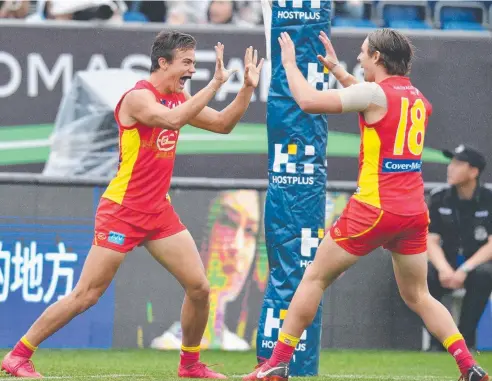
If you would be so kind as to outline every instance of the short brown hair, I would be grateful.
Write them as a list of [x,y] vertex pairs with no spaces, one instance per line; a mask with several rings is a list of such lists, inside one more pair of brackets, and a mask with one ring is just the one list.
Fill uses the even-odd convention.
[[410,71],[412,61],[414,53],[414,48],[409,39],[401,33],[395,30],[386,28],[373,31],[368,36],[368,52],[371,57],[376,51],[380,52],[380,61],[387,71],[388,75],[407,75]]
[[171,63],[174,58],[175,50],[184,50],[195,49],[196,45],[196,41],[193,36],[173,30],[174,31],[161,31],[156,37],[153,43],[151,51],[151,73],[157,71],[160,67],[158,62],[159,58],[164,58],[167,62]]

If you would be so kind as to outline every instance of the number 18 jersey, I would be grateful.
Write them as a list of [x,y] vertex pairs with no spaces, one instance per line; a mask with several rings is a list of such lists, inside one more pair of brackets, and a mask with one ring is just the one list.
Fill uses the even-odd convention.
[[414,215],[425,213],[427,209],[424,197],[424,186],[422,176],[422,156],[425,134],[429,117],[432,113],[432,106],[418,89],[413,86],[408,77],[390,77],[379,83],[386,96],[387,102],[387,112],[379,122],[370,124],[365,121],[362,113],[359,114],[359,125],[361,133],[358,185],[354,198],[362,202],[392,213],[400,215]]

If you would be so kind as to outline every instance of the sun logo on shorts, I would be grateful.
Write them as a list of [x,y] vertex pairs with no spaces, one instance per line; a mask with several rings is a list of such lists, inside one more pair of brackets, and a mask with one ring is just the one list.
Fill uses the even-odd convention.
[[334,232],[336,236],[341,236],[341,232],[339,228],[338,227],[334,229]]

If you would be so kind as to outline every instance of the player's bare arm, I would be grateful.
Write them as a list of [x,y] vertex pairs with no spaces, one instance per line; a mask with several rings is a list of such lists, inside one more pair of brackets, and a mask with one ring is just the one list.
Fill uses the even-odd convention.
[[349,112],[363,112],[366,119],[369,123],[375,122],[381,118],[386,111],[386,99],[383,91],[376,83],[361,83],[339,90],[318,91],[309,84],[297,66],[296,62],[295,47],[293,42],[287,33],[282,33],[279,38],[279,42],[282,49],[282,61],[286,74],[290,90],[296,102],[304,112],[312,114],[339,114]]
[[319,55],[317,57],[320,62],[329,70],[342,85],[343,87],[347,87],[360,82],[352,75],[347,72],[343,67],[339,65],[339,61],[333,46],[330,40],[325,32],[321,31],[319,37],[325,49],[325,56]]
[[[246,51],[244,61],[245,67],[244,84],[233,101],[224,109],[220,112],[210,107],[205,107],[196,117],[191,120],[190,124],[195,127],[218,133],[225,134],[230,133],[244,114],[248,107],[255,89],[258,85],[261,71],[264,61],[262,58],[258,64],[258,51],[251,46]],[[185,96],[190,100],[191,95],[185,92]]]
[[230,77],[235,72],[231,70],[225,70],[223,66],[223,58],[224,44],[218,43],[215,47],[217,56],[216,65],[216,70],[213,78],[206,87],[201,90],[187,101],[177,107],[170,109],[158,102],[152,92],[145,89],[132,91],[125,97],[121,105],[119,118],[123,125],[132,125],[139,122],[145,125],[173,130],[177,130],[190,122],[194,117],[198,115],[211,100],[220,88]]
[[282,62],[286,75],[291,93],[296,102],[303,111],[309,113],[328,113],[337,114],[342,112],[342,107],[341,100],[336,90],[330,90],[322,92],[316,90],[309,84],[297,66],[295,50],[295,46],[288,33],[283,32],[278,39],[281,49],[281,56]]

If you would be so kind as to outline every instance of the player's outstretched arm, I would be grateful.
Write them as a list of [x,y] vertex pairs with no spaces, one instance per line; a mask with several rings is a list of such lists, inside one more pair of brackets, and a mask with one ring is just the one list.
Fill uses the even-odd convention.
[[285,70],[290,90],[296,102],[304,112],[312,114],[336,114],[350,112],[364,112],[372,110],[379,111],[380,108],[386,109],[386,99],[383,90],[375,83],[362,82],[343,89],[337,90],[318,91],[309,84],[297,67],[295,53],[295,46],[288,34],[284,32],[278,39],[282,49],[282,63]]
[[212,98],[221,85],[215,78],[208,85],[193,97],[190,101],[172,109],[170,109],[157,102],[155,96],[150,90],[144,89],[131,91],[124,99],[119,113],[124,112],[132,119],[145,125],[159,128],[163,128],[171,130],[177,130],[184,126],[190,120],[201,111]]
[[[246,50],[244,62],[245,68],[244,84],[233,101],[224,109],[220,112],[210,107],[206,107],[189,123],[195,127],[218,133],[225,134],[230,133],[245,113],[248,107],[255,88],[258,86],[260,75],[264,60],[262,58],[258,64],[258,51],[251,46]],[[188,100],[190,95],[186,94]]]
[[216,71],[213,78],[206,87],[201,90],[187,101],[177,107],[170,109],[156,101],[155,97],[151,91],[147,90],[135,90],[131,92],[125,97],[122,105],[128,112],[128,116],[134,120],[146,125],[174,130],[179,129],[190,122],[193,118],[197,116],[212,99],[223,83],[228,80],[234,71],[229,71],[224,69],[222,60],[224,47],[220,42],[215,48],[217,54]]
[[321,31],[319,37],[325,49],[325,56],[319,55],[317,57],[320,62],[329,70],[342,85],[343,87],[347,87],[359,83],[355,77],[347,72],[343,67],[339,65],[339,61],[337,57],[336,53],[330,40],[325,32]]
[[287,32],[282,32],[278,40],[281,47],[282,63],[284,68],[291,93],[296,102],[304,112],[316,114],[325,113],[342,113],[342,108],[341,100],[336,90],[318,91],[311,86],[298,68],[296,63],[295,46]]

